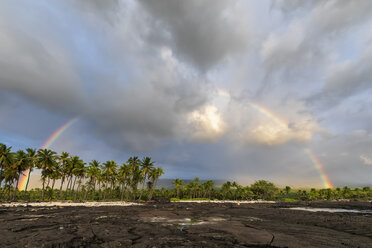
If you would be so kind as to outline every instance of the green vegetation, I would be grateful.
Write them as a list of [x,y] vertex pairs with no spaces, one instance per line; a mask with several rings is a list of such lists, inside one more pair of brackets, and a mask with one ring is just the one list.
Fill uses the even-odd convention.
[[372,189],[368,187],[354,189],[347,187],[332,189],[315,189],[313,188],[309,190],[293,190],[288,186],[282,189],[276,187],[273,183],[263,180],[256,181],[256,182],[249,186],[242,186],[235,182],[227,182],[218,187],[214,187],[212,181],[206,181],[201,184],[199,178],[196,178],[186,185],[183,185],[183,180],[177,179],[173,182],[175,188],[167,191],[167,196],[172,197],[171,201],[209,199],[226,200],[273,200],[289,202],[319,200],[372,200]]
[[[124,163],[120,165],[113,160],[103,163],[93,160],[88,165],[77,156],[72,156],[64,151],[59,155],[54,151],[47,149],[34,150],[29,148],[23,151],[12,152],[10,147],[0,143],[0,201],[40,201],[63,200],[86,201],[106,201],[119,200],[123,201],[148,200],[155,198],[167,198],[177,202],[181,199],[194,200],[206,200],[210,199],[227,200],[276,200],[290,202],[302,200],[339,200],[343,199],[356,200],[372,200],[372,191],[370,187],[358,188],[351,188],[347,187],[332,189],[295,190],[288,186],[282,189],[276,187],[273,183],[263,180],[259,180],[249,186],[242,186],[235,182],[226,182],[217,188],[211,180],[201,181],[198,177],[186,184],[180,178],[173,181],[174,189],[156,188],[159,177],[164,173],[162,168],[154,166],[155,162],[149,157],[145,157],[141,160],[137,157],[131,157]],[[40,169],[42,188],[28,190],[28,180],[25,190],[19,191],[17,187],[21,176],[28,170],[32,177],[34,169]],[[56,181],[60,183],[59,189],[54,188]]]
[[[124,195],[126,200],[151,200],[154,194],[154,190],[159,177],[164,173],[162,169],[154,166],[155,162],[149,157],[145,157],[141,160],[137,157],[130,157],[127,162],[119,166],[115,161],[107,161],[103,164],[95,160],[91,161],[88,166],[77,156],[71,156],[65,152],[60,155],[53,151],[48,149],[41,149],[36,152],[34,149],[20,150],[16,152],[12,152],[10,148],[0,142],[0,200],[27,200],[31,201],[48,200],[124,200]],[[41,171],[42,189],[27,190],[28,180],[24,192],[17,189],[21,175],[25,175],[26,171],[30,170],[30,176],[35,167]],[[60,188],[55,190],[55,184],[58,179],[60,182]],[[138,185],[142,186],[138,193]],[[158,192],[155,192],[155,196],[158,196]]]

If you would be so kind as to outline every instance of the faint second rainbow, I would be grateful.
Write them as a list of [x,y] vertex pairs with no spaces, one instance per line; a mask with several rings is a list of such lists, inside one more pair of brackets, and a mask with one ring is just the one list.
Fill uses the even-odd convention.
[[311,160],[315,166],[318,171],[320,175],[325,188],[333,188],[333,185],[324,169],[324,167],[320,161],[316,156],[310,149],[306,149],[305,151],[307,152]]
[[[40,148],[41,149],[46,149],[50,147],[56,140],[57,138],[61,136],[63,132],[67,129],[75,122],[76,122],[77,118],[72,118],[74,119],[71,119],[65,123],[56,130],[54,131],[52,135],[50,135]],[[28,180],[29,174],[29,170],[26,170],[22,176],[21,177],[18,184],[18,190],[25,190],[26,185]]]
[[249,105],[253,108],[261,113],[276,123],[283,128],[287,129],[289,124],[280,117],[273,112],[266,108],[261,105],[255,103],[249,102]]
[[[274,112],[263,106],[256,103],[250,102],[247,103],[254,109],[264,115],[268,118],[270,119],[281,127],[287,129],[288,127],[288,123],[279,116],[274,113]],[[217,91],[220,96],[227,97],[231,97],[231,96],[229,92],[223,89],[217,89]]]

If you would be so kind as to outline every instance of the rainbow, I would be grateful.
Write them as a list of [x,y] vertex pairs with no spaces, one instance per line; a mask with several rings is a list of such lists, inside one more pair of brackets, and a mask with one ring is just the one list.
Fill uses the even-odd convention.
[[325,188],[329,188],[332,189],[333,187],[333,185],[330,180],[324,169],[324,167],[317,157],[316,158],[315,154],[309,149],[304,150],[307,152],[311,160],[315,166],[319,173],[323,182]]
[[[43,144],[40,148],[41,149],[46,149],[50,147],[62,134],[62,133],[70,127],[77,119],[78,118],[75,118],[71,119],[65,123],[56,130],[55,129],[54,133],[50,136],[48,138]],[[29,175],[29,170],[28,170],[24,172],[19,181],[18,186],[18,190],[25,190],[25,189]]]
[[[283,128],[288,129],[288,123],[285,121],[280,117],[273,112],[266,108],[260,105],[255,103],[249,102],[249,104],[252,108],[261,113],[276,123]],[[325,187],[333,189],[333,185],[330,180],[324,169],[324,167],[319,160],[311,150],[307,149],[305,150],[308,154],[315,167],[319,173]],[[223,89],[217,89],[217,93],[221,96],[226,97],[231,97],[229,92]]]
[[288,129],[288,123],[282,119],[278,116],[268,109],[260,105],[250,102],[249,105],[257,111],[261,113],[273,121],[280,126],[285,129]]
[[[273,121],[281,127],[285,129],[288,129],[288,123],[285,121],[279,116],[275,114],[275,113],[261,105],[257,104],[258,103],[249,102],[249,105],[255,110],[259,112],[267,117]],[[218,95],[222,96],[223,97],[231,97],[231,96],[229,92],[223,89],[218,88],[217,91]]]

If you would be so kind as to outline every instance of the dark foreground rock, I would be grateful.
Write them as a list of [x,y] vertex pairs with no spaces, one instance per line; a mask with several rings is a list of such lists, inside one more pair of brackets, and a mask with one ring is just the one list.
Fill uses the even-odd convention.
[[[308,206],[308,203],[246,204],[224,204],[202,203],[152,203],[141,206],[85,207],[14,207],[10,208],[0,207],[0,247],[372,247],[372,218],[371,214],[311,212],[283,209],[289,207]],[[327,207],[355,209],[371,209],[370,203],[313,203],[317,207]]]

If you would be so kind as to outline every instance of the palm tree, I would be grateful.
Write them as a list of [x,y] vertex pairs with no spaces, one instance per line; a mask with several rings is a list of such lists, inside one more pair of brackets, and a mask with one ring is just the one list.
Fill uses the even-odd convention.
[[150,160],[152,159],[149,157],[144,157],[141,162],[141,174],[142,178],[139,180],[142,180],[142,190],[140,194],[139,199],[140,200],[142,196],[142,194],[144,190],[145,183],[148,176],[148,175],[153,168],[153,166],[155,162]]
[[50,171],[49,176],[53,181],[52,182],[51,192],[50,195],[50,199],[53,199],[53,193],[55,182],[56,180],[61,179],[62,175],[62,169],[59,162],[58,164],[57,161],[53,166]]
[[15,172],[14,175],[17,177],[15,178],[16,182],[13,196],[13,200],[17,199],[16,198],[16,194],[18,187],[20,177],[23,171],[25,171],[29,166],[29,158],[26,153],[22,150],[18,150],[15,155],[15,158],[12,164],[12,170],[16,171]]
[[206,197],[207,194],[209,199],[211,195],[211,191],[212,191],[214,187],[214,182],[212,180],[208,180],[202,184],[202,186],[204,190],[204,195],[202,196]]
[[1,189],[2,182],[4,177],[3,176],[5,167],[8,166],[10,166],[12,162],[11,159],[12,155],[11,150],[12,146],[8,147],[4,144],[0,143],[0,187]]
[[152,188],[149,195],[148,200],[151,200],[153,192],[153,190],[156,186],[156,184],[159,178],[163,173],[164,175],[164,173],[163,169],[159,167],[160,168],[154,168],[151,173],[150,177],[152,184]]
[[14,186],[15,180],[16,180],[18,176],[18,172],[17,165],[15,157],[15,153],[10,153],[8,154],[7,155],[7,159],[6,163],[3,164],[4,168],[3,172],[5,181],[5,185],[4,185],[8,192],[7,192],[9,199],[10,197],[11,190],[12,186],[14,189],[16,186],[15,184]]
[[78,156],[74,156],[71,160],[71,164],[73,168],[71,172],[71,177],[74,177],[74,183],[73,181],[71,196],[74,194],[75,190],[75,188],[76,180],[82,176],[83,174],[84,176],[84,168],[85,164]]
[[221,189],[223,196],[224,201],[226,199],[226,195],[229,194],[231,189],[232,185],[230,181],[227,181],[227,182],[223,184]]
[[36,158],[36,150],[31,148],[27,148],[26,151],[27,151],[27,155],[29,159],[29,165],[27,169],[28,169],[25,174],[27,175],[27,180],[25,188],[25,192],[27,192],[29,182],[31,174],[35,166]]
[[130,170],[130,165],[124,163],[119,169],[118,173],[118,177],[119,181],[121,184],[121,201],[123,201],[124,192],[127,191],[127,195],[126,199],[128,202],[128,192],[126,189],[129,182]]
[[62,191],[65,180],[68,175],[69,169],[70,158],[69,157],[69,153],[65,152],[62,152],[60,157],[59,155],[59,161],[61,176],[61,182],[59,192],[59,200],[63,199],[62,198]]
[[106,198],[106,192],[108,188],[107,186],[110,181],[111,181],[111,185],[113,188],[113,184],[112,175],[115,175],[116,173],[116,169],[117,165],[115,161],[111,160],[112,161],[105,161],[107,162],[103,164],[103,173],[105,176],[106,189],[104,193],[104,201]]
[[290,190],[291,192],[291,187],[290,186],[286,186],[285,188],[286,196],[288,197]]
[[87,168],[86,173],[87,178],[89,178],[88,185],[88,187],[86,191],[85,200],[87,200],[88,194],[91,189],[93,183],[93,192],[95,192],[95,187],[97,179],[100,173],[100,168],[99,170],[100,164],[101,163],[96,160],[94,160],[88,164],[91,165]]
[[174,185],[176,190],[176,197],[179,198],[180,198],[180,191],[181,191],[183,187],[184,181],[180,179],[175,179],[173,182]]
[[48,149],[40,149],[37,153],[37,166],[40,170],[41,168],[42,188],[42,199],[44,202],[45,190],[45,181],[48,177],[51,169],[55,165],[56,161],[56,152],[53,151]]
[[133,156],[135,157],[130,157],[127,162],[129,164],[130,168],[130,174],[131,176],[130,181],[130,185],[132,189],[132,193],[134,201],[136,199],[136,195],[138,184],[141,178],[141,174],[140,161],[137,156]]
[[74,176],[74,169],[84,163],[78,156],[74,156],[68,160],[67,178],[69,178],[68,181],[66,188],[65,197],[66,200],[67,198],[68,191],[72,189],[72,193],[75,186],[76,181],[76,177],[75,176],[74,183],[72,180]]
[[[74,167],[73,172],[75,176],[75,180],[78,179],[78,187],[75,193],[74,199],[76,202],[78,192],[79,192],[80,187],[82,178],[85,176],[85,170],[86,172],[85,163],[81,162],[79,162],[75,168]],[[74,192],[74,188],[73,186],[73,190]],[[75,182],[74,185],[75,187]]]

